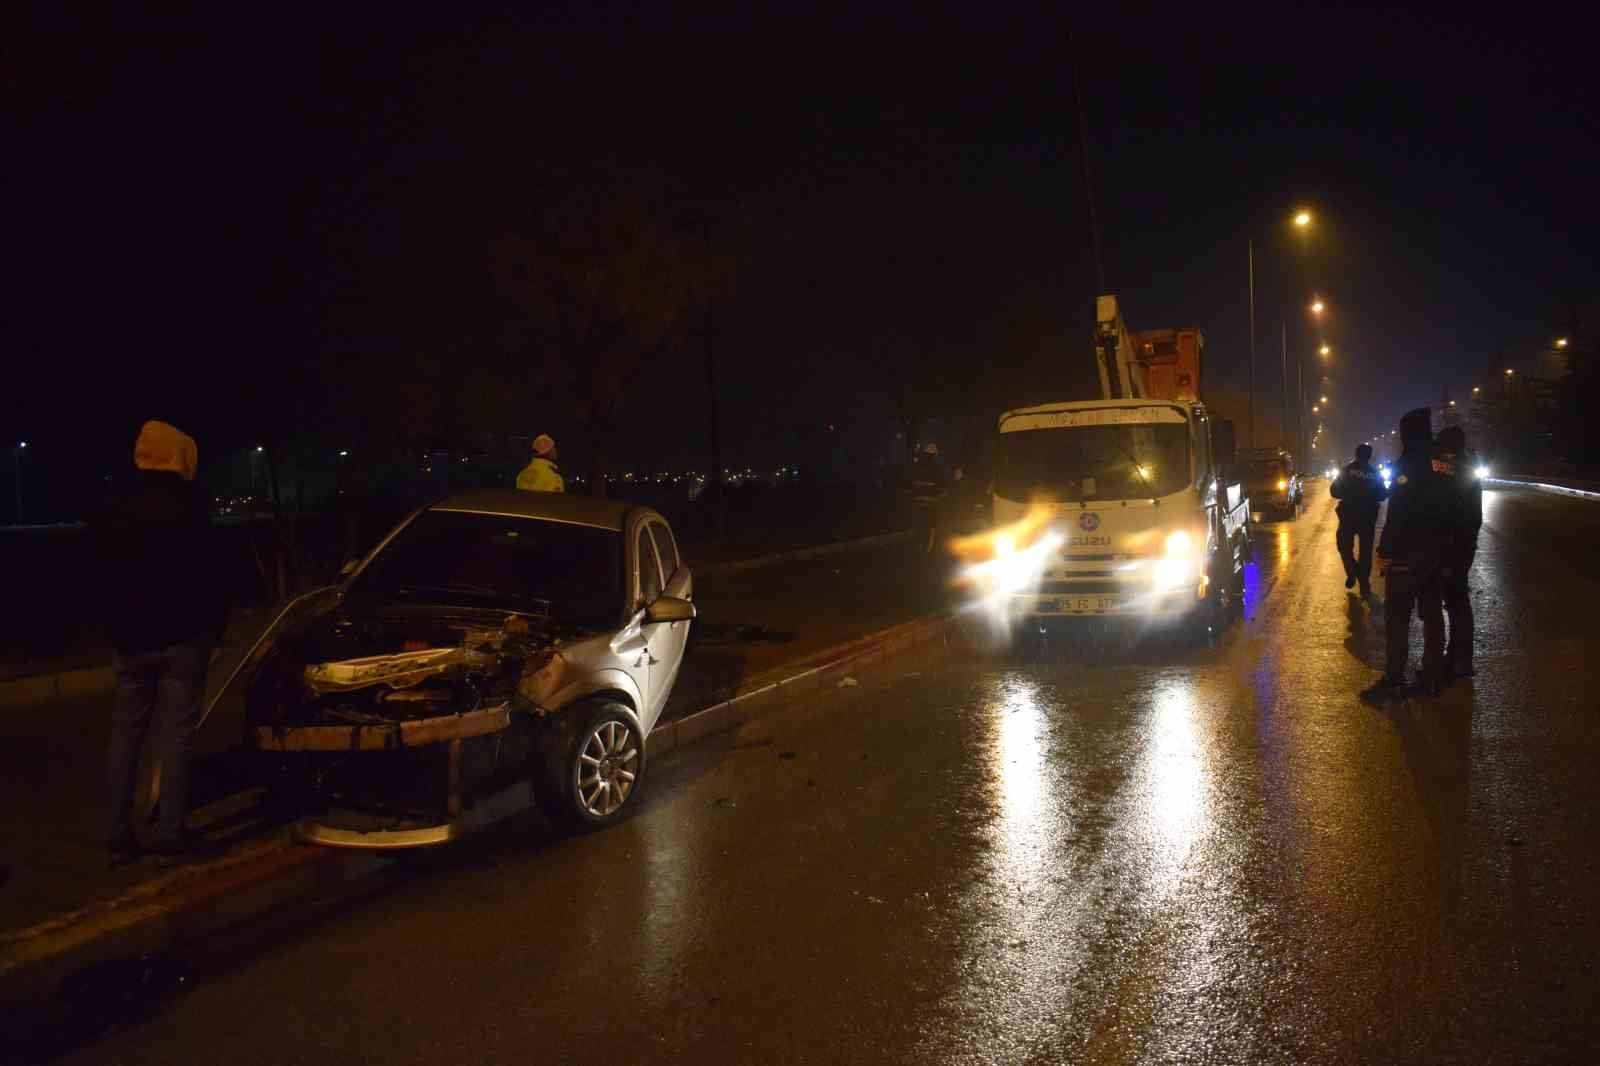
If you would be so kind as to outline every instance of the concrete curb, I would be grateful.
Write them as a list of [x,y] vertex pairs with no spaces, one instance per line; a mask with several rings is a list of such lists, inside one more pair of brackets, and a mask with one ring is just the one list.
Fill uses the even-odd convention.
[[[56,699],[109,692],[115,683],[114,669],[109,665],[40,674],[0,680],[0,708],[24,707]],[[694,568],[695,577],[715,577],[735,574],[779,564],[894,543],[912,538],[915,531],[901,531],[746,559]]]
[[[234,855],[203,865],[180,869],[139,885],[118,898],[97,903],[28,928],[0,933],[0,1004],[38,1002],[51,999],[63,978],[94,963],[187,944],[291,903],[367,877],[388,867],[387,860],[374,853],[297,844],[284,829]],[[839,645],[746,682],[728,698],[659,727],[650,735],[651,754],[663,754],[736,727],[779,706],[787,696],[832,687],[848,670],[859,669],[948,633],[955,616],[940,614],[892,627]]]
[[1515,477],[1490,477],[1484,479],[1487,484],[1508,487],[1526,487],[1545,492],[1588,500],[1600,500],[1600,492],[1586,490],[1571,486]]

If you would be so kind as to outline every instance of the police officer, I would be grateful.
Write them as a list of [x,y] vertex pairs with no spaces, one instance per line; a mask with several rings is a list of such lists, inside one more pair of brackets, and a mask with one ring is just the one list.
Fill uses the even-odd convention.
[[1474,621],[1468,589],[1468,573],[1475,557],[1478,535],[1482,525],[1482,481],[1478,475],[1479,461],[1477,455],[1467,448],[1464,431],[1459,427],[1446,427],[1438,436],[1434,463],[1436,471],[1450,475],[1457,505],[1454,533],[1444,563],[1442,586],[1444,608],[1448,621],[1448,643],[1445,656],[1444,675],[1446,680],[1473,676]]
[[534,455],[526,467],[519,473],[516,483],[518,489],[526,491],[564,493],[565,484],[558,465],[558,451],[555,441],[548,434],[541,434],[534,439],[532,446]]
[[[1385,600],[1386,664],[1384,677],[1360,694],[1368,702],[1386,702],[1411,694],[1436,695],[1443,681],[1444,620],[1442,610],[1442,569],[1446,552],[1454,540],[1457,509],[1451,482],[1443,474],[1435,473],[1430,411],[1425,407],[1408,412],[1399,422],[1403,448],[1389,494],[1387,516],[1377,552],[1386,578]],[[1422,619],[1424,632],[1423,670],[1416,684],[1408,687],[1406,673],[1409,651],[1409,624],[1413,605]]]
[[[1336,540],[1346,575],[1345,588],[1353,588],[1359,581],[1361,597],[1371,597],[1370,576],[1376,522],[1380,508],[1389,491],[1371,464],[1372,448],[1364,443],[1356,448],[1354,461],[1347,465],[1335,479],[1330,489],[1330,496],[1340,501],[1336,510],[1339,519]],[[1359,539],[1359,557],[1353,552],[1354,542]]]
[[948,481],[936,443],[930,442],[913,458],[909,480],[911,503],[918,517],[920,548],[925,553],[931,553],[935,546],[940,515],[948,488]]

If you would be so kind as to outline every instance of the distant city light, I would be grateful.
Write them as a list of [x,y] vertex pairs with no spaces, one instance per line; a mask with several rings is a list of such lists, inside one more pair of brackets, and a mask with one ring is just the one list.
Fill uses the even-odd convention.
[[263,447],[258,445],[254,450],[256,453],[260,453],[264,451]]
[[1563,349],[1569,346],[1569,341],[1566,337],[1562,337],[1555,340],[1554,345],[1558,349]]
[[1506,368],[1504,372],[1507,377],[1514,376],[1514,369],[1510,368]]
[[347,450],[342,450],[338,453],[340,457],[347,457],[349,453]]
[[1321,314],[1325,309],[1325,304],[1319,299],[1312,304],[1310,309],[1315,313]]
[[1312,220],[1311,212],[1302,210],[1294,216],[1293,221],[1295,225],[1302,228],[1308,226]]
[[1331,346],[1325,344],[1320,347],[1319,351],[1321,355],[1326,356],[1331,353]]
[[19,442],[18,447],[20,449],[24,449],[28,447],[28,442],[24,440]]

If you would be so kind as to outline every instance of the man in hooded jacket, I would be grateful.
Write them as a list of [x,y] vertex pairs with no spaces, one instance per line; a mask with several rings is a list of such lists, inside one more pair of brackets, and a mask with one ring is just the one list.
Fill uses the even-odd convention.
[[206,494],[194,480],[198,453],[193,439],[163,421],[145,422],[134,446],[135,479],[127,490],[111,500],[92,526],[103,565],[109,631],[115,652],[116,695],[108,757],[108,780],[112,810],[109,845],[114,863],[133,857],[138,849],[133,824],[136,775],[145,738],[152,734],[160,764],[160,810],[155,851],[165,858],[181,858],[196,847],[186,827],[191,740],[200,718],[211,649],[221,638],[226,612]]
[[[1360,694],[1368,701],[1387,701],[1413,693],[1435,695],[1444,681],[1444,638],[1442,570],[1447,551],[1453,540],[1457,507],[1449,478],[1435,471],[1430,411],[1425,407],[1409,412],[1399,421],[1403,452],[1396,466],[1388,501],[1388,513],[1377,550],[1386,578],[1385,600],[1386,664],[1384,677]],[[1407,686],[1406,675],[1409,652],[1409,623],[1414,605],[1425,630],[1422,674],[1415,685]]]

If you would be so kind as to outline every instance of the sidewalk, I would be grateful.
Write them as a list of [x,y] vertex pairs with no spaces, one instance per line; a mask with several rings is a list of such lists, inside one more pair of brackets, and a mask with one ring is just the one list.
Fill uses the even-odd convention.
[[[10,874],[0,878],[0,953],[23,930],[128,894],[165,892],[186,874],[159,870],[151,858],[108,871],[103,846],[107,817],[103,764],[109,725],[109,693],[84,695],[0,712],[0,799],[4,802],[5,845],[0,863]],[[826,650],[940,609],[946,590],[904,546],[887,545],[696,581],[695,598],[700,610],[685,663],[663,719],[664,723],[732,696]],[[282,830],[262,821],[261,791],[250,787],[236,742],[243,724],[222,719],[208,721],[200,736],[193,785],[194,822],[209,838],[228,844],[227,856],[246,858]]]

